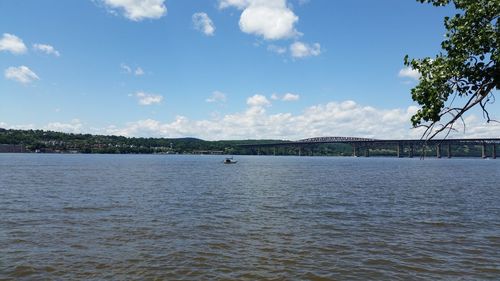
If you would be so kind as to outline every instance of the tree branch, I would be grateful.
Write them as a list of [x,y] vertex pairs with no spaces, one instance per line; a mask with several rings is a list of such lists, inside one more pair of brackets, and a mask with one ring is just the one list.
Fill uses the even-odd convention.
[[443,131],[447,128],[451,126],[460,118],[461,118],[464,113],[476,105],[480,104],[484,112],[486,112],[489,120],[489,115],[487,111],[483,106],[482,101],[487,97],[490,92],[494,87],[494,83],[491,82],[486,84],[479,88],[476,92],[468,101],[464,107],[462,107],[458,113],[452,117],[453,118],[449,121],[439,129],[435,131],[428,131],[436,125],[436,122],[433,122],[424,133],[423,137],[427,137],[427,140],[431,140],[437,135]]

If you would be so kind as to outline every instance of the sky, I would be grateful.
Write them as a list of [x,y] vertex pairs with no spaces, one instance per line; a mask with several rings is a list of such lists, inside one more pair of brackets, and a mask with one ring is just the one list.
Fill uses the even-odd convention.
[[[416,58],[437,55],[444,36],[443,18],[454,14],[452,7],[435,7],[412,0],[364,0],[342,1],[318,0],[49,0],[33,0],[0,1],[0,128],[39,129],[67,132],[144,137],[195,137],[209,140],[232,139],[298,139],[323,136],[346,136],[380,138],[419,138],[422,132],[411,128],[410,117],[418,108],[411,98],[410,90],[417,84],[418,73],[403,66],[404,55]],[[474,110],[465,117],[466,126],[460,128],[455,137],[500,137],[500,126],[495,123],[487,124],[480,111]],[[498,103],[489,106],[493,118],[500,117]]]

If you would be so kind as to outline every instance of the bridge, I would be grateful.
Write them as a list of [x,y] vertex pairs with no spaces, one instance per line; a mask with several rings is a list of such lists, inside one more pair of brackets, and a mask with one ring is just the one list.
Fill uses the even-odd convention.
[[425,155],[425,150],[430,147],[434,148],[437,158],[443,157],[443,147],[446,148],[446,157],[452,158],[452,146],[468,146],[477,145],[481,146],[481,158],[488,158],[487,150],[491,151],[491,158],[496,159],[497,155],[497,145],[500,144],[500,138],[474,138],[446,139],[434,139],[430,140],[416,139],[379,139],[352,137],[317,137],[291,141],[286,141],[270,143],[265,143],[243,144],[238,146],[257,150],[257,154],[260,154],[260,149],[265,148],[273,148],[276,156],[276,149],[280,147],[293,147],[298,149],[298,156],[302,155],[303,148],[310,146],[325,144],[347,144],[352,146],[352,156],[358,157],[360,152],[364,152],[364,156],[369,157],[371,149],[390,148],[395,148],[397,153],[397,157],[404,157],[405,153],[410,158],[414,156],[416,149],[422,149],[422,155]]

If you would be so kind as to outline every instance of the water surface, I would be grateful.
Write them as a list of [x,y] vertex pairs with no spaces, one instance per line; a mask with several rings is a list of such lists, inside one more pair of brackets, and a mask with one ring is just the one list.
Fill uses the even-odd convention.
[[343,280],[498,280],[500,273],[500,160],[460,159],[425,159],[308,157],[265,157],[239,156],[237,165],[223,165],[221,156],[125,155],[62,155],[0,154],[0,280]]

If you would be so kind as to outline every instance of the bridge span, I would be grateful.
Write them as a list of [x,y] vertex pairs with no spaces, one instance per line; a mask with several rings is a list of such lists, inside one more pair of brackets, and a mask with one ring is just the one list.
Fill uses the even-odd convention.
[[238,146],[257,150],[257,154],[260,154],[260,149],[265,148],[274,148],[274,154],[276,154],[276,148],[283,147],[293,147],[298,149],[298,156],[302,155],[302,151],[304,147],[326,144],[347,144],[352,146],[352,156],[360,156],[360,152],[364,152],[364,156],[369,157],[371,149],[390,148],[395,149],[398,157],[404,157],[405,153],[409,157],[414,157],[416,149],[420,149],[424,155],[427,148],[431,148],[435,151],[437,159],[443,157],[443,148],[446,148],[446,157],[452,158],[452,146],[481,146],[481,158],[488,158],[487,150],[490,151],[491,158],[496,159],[497,155],[497,145],[500,144],[500,138],[486,138],[434,139],[430,140],[416,139],[379,139],[352,137],[316,137],[292,141],[285,141],[270,143],[264,143],[242,144]]

